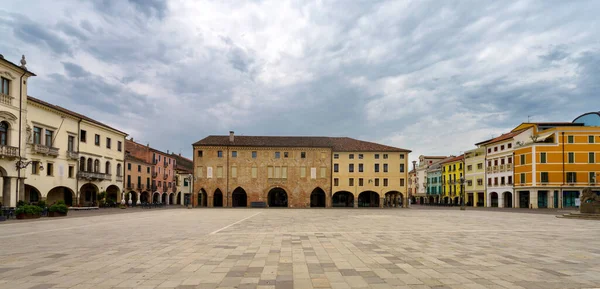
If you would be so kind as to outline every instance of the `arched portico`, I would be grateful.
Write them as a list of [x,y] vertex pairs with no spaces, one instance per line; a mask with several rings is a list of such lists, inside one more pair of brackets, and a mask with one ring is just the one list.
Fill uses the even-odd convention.
[[86,183],[81,187],[80,192],[80,204],[83,206],[97,206],[97,196],[99,192],[98,188],[95,184],[91,183]]
[[335,193],[334,193],[332,197],[332,206],[335,207],[354,207],[354,196],[351,192],[345,191],[339,191]]
[[140,195],[140,203],[150,203],[151,199],[150,197],[150,193],[147,191],[143,191]]
[[134,206],[138,204],[138,193],[134,191],[129,191],[126,195],[126,202],[129,206],[130,205]]
[[223,194],[220,189],[216,189],[214,193],[213,194],[213,207],[223,207]]
[[248,203],[247,202],[247,194],[245,190],[241,187],[237,187],[232,193],[232,207],[247,207]]
[[174,199],[175,195],[174,193],[170,193],[169,196],[168,203],[169,205],[173,205],[174,203]]
[[513,206],[513,197],[511,192],[507,191],[503,192],[503,208],[512,208]]
[[53,204],[59,201],[64,201],[65,205],[72,206],[73,204],[73,199],[75,198],[75,194],[70,188],[62,186],[59,186],[54,188],[49,191],[46,199],[46,203],[49,205]]
[[274,188],[272,188],[268,193],[268,203],[269,207],[288,207],[288,195],[286,191],[282,188],[278,187]]
[[161,196],[161,203],[163,204],[167,204],[167,193],[162,193]]
[[176,203],[177,205],[181,205],[181,192],[178,192],[176,198]]
[[316,187],[312,192],[310,196],[310,207],[326,207],[326,195],[324,191],[319,187]]
[[25,202],[28,203],[36,203],[40,201],[42,197],[40,191],[36,188],[30,185],[25,184]]
[[359,194],[358,199],[358,207],[379,207],[379,198],[380,198],[378,193],[373,191],[364,191]]
[[160,203],[160,193],[158,192],[154,192],[153,195],[152,199],[152,203]]
[[387,207],[402,207],[404,199],[403,198],[403,194],[397,191],[390,191],[385,194],[384,199],[384,206]]
[[120,194],[120,190],[118,186],[114,185],[111,185],[107,187],[106,192],[106,201],[109,202],[119,203],[121,198]]
[[199,192],[198,193],[198,206],[203,207],[207,207],[208,205],[208,195],[205,189],[201,188]]
[[433,196],[429,196],[428,204],[429,203],[430,204],[434,204],[435,202],[435,198]]

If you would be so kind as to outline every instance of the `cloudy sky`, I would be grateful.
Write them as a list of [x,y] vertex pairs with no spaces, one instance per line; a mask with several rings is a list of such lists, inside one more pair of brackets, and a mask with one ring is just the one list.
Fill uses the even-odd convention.
[[232,129],[239,135],[310,135],[347,136],[414,150],[412,160],[420,154],[449,155],[473,148],[473,144],[509,130],[530,117],[532,121],[570,121],[584,112],[600,110],[600,24],[596,13],[600,10],[600,1],[375,1],[371,0],[317,1],[185,1],[150,0],[46,1],[5,0],[0,8],[0,53],[13,62],[18,62],[22,53],[26,55],[29,69],[39,75],[29,81],[29,94],[87,115],[128,132],[134,139],[160,149],[180,152],[191,157],[191,143],[211,134],[226,134]]

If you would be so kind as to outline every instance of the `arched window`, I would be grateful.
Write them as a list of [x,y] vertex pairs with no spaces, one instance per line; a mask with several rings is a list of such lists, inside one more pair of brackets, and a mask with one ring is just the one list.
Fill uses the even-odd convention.
[[93,160],[92,158],[88,158],[87,161],[87,172],[94,172],[93,167]]
[[106,161],[105,168],[105,174],[111,174],[111,166],[109,161]]
[[94,171],[95,173],[99,173],[100,171],[100,163],[98,159],[97,158],[94,162]]
[[84,172],[86,171],[85,168],[86,164],[85,157],[80,157],[80,171]]
[[0,121],[0,145],[5,146],[8,144],[8,137],[9,125],[6,121],[2,121],[1,123]]
[[117,176],[121,176],[121,164],[119,164],[121,163],[117,164],[117,170],[116,172]]

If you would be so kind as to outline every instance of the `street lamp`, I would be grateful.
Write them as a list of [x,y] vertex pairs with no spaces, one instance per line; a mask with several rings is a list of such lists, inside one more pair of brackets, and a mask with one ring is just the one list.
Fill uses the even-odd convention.
[[[24,169],[29,165],[32,164],[37,161],[29,161],[25,162],[21,160],[17,161],[15,165],[16,165],[17,170]],[[39,164],[39,170],[42,171],[44,170],[43,165]]]
[[[189,183],[189,189],[188,191],[189,195],[188,208],[189,208],[193,207],[193,199],[192,201],[193,195],[193,181],[194,179],[192,174],[188,174],[187,179]],[[191,203],[191,207],[190,205]],[[185,200],[185,197],[184,198]]]
[[461,190],[461,206],[460,210],[465,210],[465,206],[464,193],[465,193],[464,186],[465,179],[462,175],[460,178]]

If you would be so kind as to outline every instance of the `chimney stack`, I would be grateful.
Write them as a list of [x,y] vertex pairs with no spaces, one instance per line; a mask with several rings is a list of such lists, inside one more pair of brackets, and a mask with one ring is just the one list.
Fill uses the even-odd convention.
[[230,131],[229,134],[229,141],[233,143],[234,141],[234,131]]

